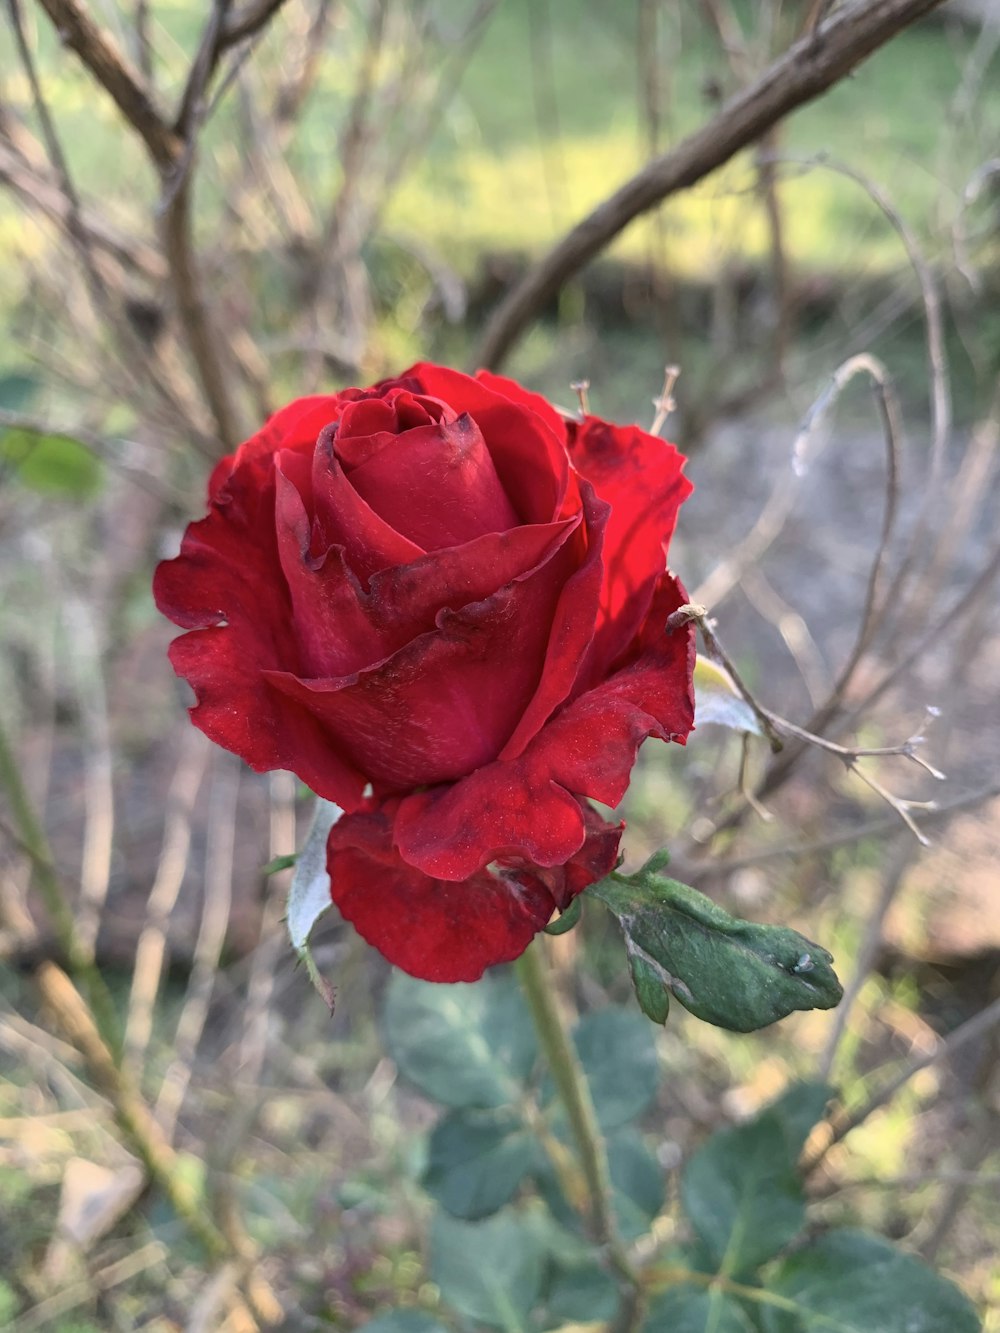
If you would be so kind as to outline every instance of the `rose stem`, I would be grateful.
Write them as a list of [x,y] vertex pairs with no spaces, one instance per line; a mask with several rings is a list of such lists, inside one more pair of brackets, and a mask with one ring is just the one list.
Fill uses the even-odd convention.
[[536,940],[516,962],[516,971],[560,1098],[566,1111],[590,1197],[590,1223],[595,1238],[605,1251],[625,1296],[624,1309],[614,1328],[630,1328],[637,1317],[640,1291],[639,1281],[618,1234],[614,1212],[606,1146],[598,1124],[590,1089],[559,1009],[551,971],[540,940]]

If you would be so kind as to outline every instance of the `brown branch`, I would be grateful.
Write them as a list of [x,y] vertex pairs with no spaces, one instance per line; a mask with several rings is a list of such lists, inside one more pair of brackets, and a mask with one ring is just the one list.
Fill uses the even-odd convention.
[[711,120],[671,151],[652,161],[571,230],[526,276],[501,305],[488,324],[476,361],[480,365],[495,367],[502,362],[524,329],[566,282],[637,217],[680,190],[697,183],[761,137],[792,111],[819,96],[905,27],[935,8],[942,0],[856,0],[836,13],[816,31],[797,41],[748,88],[730,99]]
[[242,10],[229,16],[222,30],[221,45],[223,50],[254,35],[264,28],[287,0],[251,0]]
[[220,339],[211,325],[193,247],[192,232],[190,175],[185,174],[179,189],[169,191],[169,202],[163,215],[163,243],[172,281],[173,293],[195,369],[216,426],[219,441],[226,452],[231,452],[244,437],[230,392],[227,373],[221,358]]
[[143,77],[106,33],[96,24],[80,0],[37,0],[52,22],[62,43],[77,54],[83,64],[111,96],[127,121],[142,137],[153,160],[162,173],[173,169],[183,147],[156,105]]

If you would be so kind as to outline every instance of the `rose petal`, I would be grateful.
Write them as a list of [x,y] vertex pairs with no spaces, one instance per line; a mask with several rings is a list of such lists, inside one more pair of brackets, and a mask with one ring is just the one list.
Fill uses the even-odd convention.
[[259,462],[241,465],[233,474],[206,518],[189,526],[178,558],[159,564],[152,583],[156,604],[174,623],[193,631],[174,640],[168,654],[177,674],[190,682],[199,703],[189,711],[192,720],[210,739],[242,757],[256,772],[287,767],[319,794],[351,810],[358,805],[366,779],[331,746],[329,738],[301,706],[270,689],[260,673],[265,668],[287,663],[289,651],[296,652],[288,599],[280,578],[275,536],[273,471]]
[[404,859],[428,873],[445,879],[463,880],[497,856],[497,849],[545,867],[564,863],[582,844],[585,832],[571,792],[615,806],[624,795],[640,743],[649,736],[684,742],[693,725],[694,634],[691,625],[666,633],[666,617],[687,600],[683,587],[669,574],[663,575],[651,611],[629,662],[604,682],[576,698],[542,729],[519,758],[486,765],[457,783],[408,796],[401,801],[396,820],[396,843]]
[[578,471],[592,483],[599,497],[612,505],[605,541],[605,582],[601,600],[602,612],[589,669],[591,679],[600,679],[633,638],[647,614],[655,587],[665,568],[667,548],[676,523],[678,509],[694,488],[681,472],[686,461],[672,445],[634,426],[612,426],[592,416],[579,423],[568,423],[569,455]]
[[311,528],[302,495],[290,478],[278,473],[276,515],[280,561],[292,600],[291,620],[300,651],[298,675],[309,678],[346,676],[384,661],[411,640],[434,629],[436,615],[445,608],[456,610],[484,599],[549,560],[572,535],[579,521],[519,527],[505,533],[490,533],[464,545],[430,553],[411,562],[375,573],[365,588],[346,561],[342,548],[336,547],[315,557],[311,552]]
[[428,877],[401,859],[392,844],[393,803],[345,817],[332,829],[327,847],[332,898],[345,918],[392,963],[417,977],[436,982],[476,981],[487,967],[516,959],[559,907],[565,907],[577,891],[606,874],[614,864],[620,830],[605,824],[592,810],[587,813],[588,841],[578,861],[542,875],[524,867],[497,867],[495,871],[481,870],[460,883]]
[[[275,688],[309,709],[340,742],[342,749],[382,793],[455,780],[496,757],[522,715],[538,683],[555,605],[576,559],[567,539],[535,567],[488,597],[457,610],[442,609],[435,618],[435,629],[414,639],[388,658],[344,677],[304,679],[287,670],[268,670],[265,677]],[[564,536],[571,537],[573,526],[567,525]]]
[[214,500],[221,488],[237,467],[265,458],[282,449],[297,448],[312,448],[323,428],[339,417],[342,407],[343,395],[310,395],[297,400],[273,414],[259,431],[239,447],[234,454],[220,460],[210,476],[208,489],[209,499]]
[[343,547],[349,562],[359,577],[366,579],[379,570],[411,562],[424,554],[423,548],[398,532],[375,512],[351,484],[334,452],[335,432],[329,428],[321,436],[313,455],[311,485],[314,521],[318,530],[318,539],[324,550],[334,545]]
[[451,419],[455,416],[445,405],[433,399],[415,394],[388,381],[376,389],[354,399],[343,407],[338,430],[338,439],[344,442],[354,439],[363,444],[364,440],[376,434],[385,433],[396,435],[404,431]]
[[[450,423],[422,427],[388,438],[390,446],[380,449],[349,473],[349,481],[356,491],[385,522],[426,551],[465,543],[488,532],[502,531],[517,527],[520,521],[504,492],[479,429],[466,413]],[[338,439],[337,452],[342,453]]]
[[608,506],[596,498],[588,483],[582,482],[581,501],[585,522],[586,554],[577,570],[564,585],[553,618],[542,676],[536,691],[500,757],[513,758],[519,754],[542,727],[557,707],[570,696],[593,637],[603,578],[602,557],[605,527],[608,519]]
[[426,363],[418,363],[400,378],[418,384],[424,391],[449,403],[457,412],[470,414],[482,432],[502,485],[523,523],[549,522],[559,514],[568,483],[569,471],[563,437],[555,433],[545,419],[529,414],[503,394],[460,372]]
[[566,431],[566,420],[554,406],[540,394],[526,389],[515,381],[504,376],[485,370],[478,370],[475,376],[476,381],[498,393],[542,419],[557,438],[565,444],[567,436]]

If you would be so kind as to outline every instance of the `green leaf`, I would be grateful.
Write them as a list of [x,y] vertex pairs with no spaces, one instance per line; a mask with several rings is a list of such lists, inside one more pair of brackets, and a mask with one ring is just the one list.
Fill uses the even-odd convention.
[[765,1115],[776,1117],[783,1130],[788,1160],[794,1165],[798,1160],[813,1129],[824,1116],[827,1106],[834,1094],[834,1089],[826,1083],[803,1081],[790,1085],[783,1094],[766,1108]]
[[20,1308],[21,1302],[15,1290],[4,1280],[0,1278],[0,1327],[13,1327],[13,1319]]
[[412,1309],[397,1309],[377,1317],[360,1328],[357,1333],[446,1333],[445,1327],[433,1316],[423,1311]]
[[42,493],[80,497],[92,495],[99,489],[104,474],[100,460],[75,439],[59,435],[43,435],[17,428],[0,432],[0,460],[11,468],[18,481],[25,486]]
[[682,1173],[681,1194],[684,1207],[713,1265],[727,1274],[745,1271],[771,1257],[800,1231],[805,1215],[804,1198],[796,1166],[811,1129],[823,1116],[832,1091],[825,1083],[804,1082],[794,1084],[749,1123],[716,1132],[692,1157]]
[[10,412],[22,412],[26,410],[41,387],[39,381],[29,374],[22,373],[0,374],[0,408]]
[[672,1288],[653,1299],[640,1333],[753,1333],[753,1325],[744,1311],[733,1299],[717,1289],[709,1290],[685,1283]]
[[620,1296],[617,1283],[593,1258],[585,1267],[556,1270],[550,1282],[546,1302],[547,1311],[552,1322],[574,1323],[605,1322],[611,1321],[617,1312]]
[[[651,977],[658,974],[661,986],[697,1017],[724,1028],[745,1033],[769,1025],[793,1011],[834,1007],[843,991],[831,966],[832,955],[788,927],[760,925],[735,919],[706,896],[647,867],[632,876],[611,875],[588,890],[603,900],[620,922],[630,959],[637,955],[642,960],[642,981],[648,992]],[[643,1008],[651,1007],[647,994]]]
[[784,1309],[764,1304],[760,1311],[764,1333],[980,1333],[982,1325],[972,1303],[952,1284],[915,1258],[899,1250],[881,1238],[864,1232],[846,1229],[833,1231],[786,1259],[770,1274],[766,1289],[794,1307]]
[[662,968],[643,954],[631,949],[628,953],[628,959],[633,987],[641,1009],[647,1018],[662,1026],[669,1016],[670,1002],[670,991],[663,983],[663,975]]
[[296,863],[298,859],[298,853],[291,853],[277,856],[263,866],[260,873],[265,877],[269,877],[285,870],[293,867]]
[[691,1223],[719,1271],[727,1275],[747,1272],[772,1256],[799,1233],[805,1221],[805,1202],[793,1159],[789,1156],[786,1132],[779,1117],[771,1111],[747,1124],[717,1132],[691,1158],[682,1172],[681,1197]]
[[480,1219],[496,1212],[510,1200],[524,1177],[537,1162],[537,1144],[517,1114],[507,1111],[460,1110],[448,1114],[437,1124],[430,1138],[427,1167],[422,1182],[425,1188],[448,1213],[469,1220]]
[[477,983],[448,985],[419,981],[397,971],[389,983],[385,1017],[388,1046],[401,1072],[426,1095],[453,1108],[495,1108],[517,1102],[535,1061],[537,1048],[531,1020],[512,975],[493,972]]
[[[606,1141],[613,1205],[619,1228],[626,1242],[648,1233],[652,1221],[662,1209],[665,1196],[664,1173],[658,1162],[639,1134],[631,1128],[622,1128],[609,1135]],[[540,1194],[547,1204],[549,1213],[563,1228],[580,1230],[580,1218],[565,1198],[555,1171],[546,1158],[539,1162],[535,1175]],[[560,1130],[560,1138],[569,1136],[564,1127]]]
[[528,1315],[540,1296],[543,1273],[543,1254],[530,1227],[523,1224],[516,1213],[508,1212],[482,1222],[459,1221],[443,1213],[436,1214],[431,1227],[430,1250],[430,1278],[438,1285],[443,1300],[468,1318],[514,1333],[524,1327]]
[[665,1195],[664,1174],[657,1160],[638,1133],[626,1128],[610,1138],[607,1145],[614,1208],[620,1232],[626,1243],[635,1240],[647,1233],[653,1220],[663,1207]]
[[655,1098],[659,1080],[658,1060],[652,1032],[648,1024],[632,1011],[619,1007],[609,1007],[584,1016],[573,1032],[573,1040],[588,1082],[600,1126],[606,1133],[634,1119],[647,1109]]
[[699,727],[709,724],[719,724],[738,731],[762,735],[762,728],[753,710],[739,693],[729,673],[719,664],[699,655],[696,660],[693,678],[695,693],[695,722]]

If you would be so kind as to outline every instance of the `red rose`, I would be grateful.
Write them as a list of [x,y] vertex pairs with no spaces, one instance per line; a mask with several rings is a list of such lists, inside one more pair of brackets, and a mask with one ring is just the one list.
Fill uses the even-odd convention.
[[416,976],[439,981],[474,980],[487,966],[517,957],[555,911],[614,866],[621,829],[600,819],[584,798],[617,805],[626,789],[638,746],[648,736],[684,741],[693,723],[693,636],[689,627],[667,634],[665,620],[687,597],[665,566],[665,550],[689,487],[676,449],[635,427],[615,427],[591,417],[567,423],[546,401],[503,378],[419,364],[400,378],[366,389],[301,399],[281,411],[211,475],[209,517],[189,526],[178,558],[158,567],[153,590],[160,610],[190,632],[173,641],[170,659],[198,696],[191,718],[208,736],[259,770],[286,768],[347,812],[330,833],[328,859],[333,897],[342,914],[391,961]]

